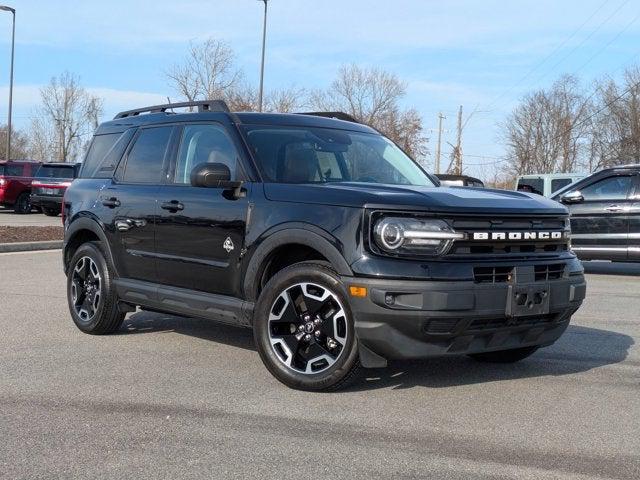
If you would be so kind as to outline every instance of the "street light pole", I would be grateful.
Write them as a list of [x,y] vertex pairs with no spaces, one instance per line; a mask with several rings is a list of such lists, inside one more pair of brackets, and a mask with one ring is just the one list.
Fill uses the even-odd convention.
[[0,10],[12,12],[12,34],[11,53],[10,76],[9,98],[8,115],[7,135],[6,154],[6,159],[8,162],[11,158],[11,147],[12,125],[12,107],[13,85],[14,57],[15,35],[15,9],[7,6],[0,6]]
[[262,49],[261,68],[259,90],[259,97],[258,102],[259,112],[262,112],[263,108],[263,98],[264,76],[265,55],[266,39],[267,17],[267,8],[268,0],[258,0],[264,2],[264,11],[263,32]]

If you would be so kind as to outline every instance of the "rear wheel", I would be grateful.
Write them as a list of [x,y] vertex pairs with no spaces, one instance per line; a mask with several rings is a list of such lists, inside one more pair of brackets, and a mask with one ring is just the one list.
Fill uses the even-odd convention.
[[47,216],[55,217],[59,215],[60,213],[60,209],[56,208],[48,207],[42,207],[42,209],[43,213]]
[[31,210],[30,197],[29,193],[26,192],[19,195],[14,206],[14,212],[17,214],[28,214]]
[[526,347],[502,351],[479,353],[470,355],[470,357],[482,362],[497,363],[515,363],[528,357],[538,350],[538,346],[534,346],[530,347]]
[[67,293],[69,309],[74,322],[79,329],[86,333],[93,334],[105,334],[112,333],[118,330],[123,320],[125,315],[119,311],[113,281],[113,275],[99,242],[88,242],[79,247],[72,258],[67,275]]
[[306,262],[291,266],[277,273],[268,283],[261,294],[254,312],[254,336],[259,353],[267,369],[280,381],[290,387],[308,391],[334,390],[343,387],[354,377],[359,365],[358,352],[352,313],[349,307],[345,288],[335,272],[322,264]]

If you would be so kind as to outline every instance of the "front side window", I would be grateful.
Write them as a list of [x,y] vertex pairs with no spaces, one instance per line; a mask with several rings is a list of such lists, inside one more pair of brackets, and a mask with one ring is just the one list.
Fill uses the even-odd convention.
[[236,179],[237,162],[238,156],[235,148],[222,126],[209,124],[186,125],[183,130],[179,148],[174,179],[174,183],[181,184],[189,184],[191,173],[195,167],[203,163],[221,163],[227,165],[231,173],[231,180]]
[[633,177],[629,176],[613,176],[598,181],[579,190],[585,200],[589,201],[610,200],[625,200],[631,187]]
[[392,142],[381,135],[323,128],[307,127],[247,126],[245,130],[246,137],[266,181],[280,183],[310,183],[353,182],[385,184],[435,186],[425,172]]
[[141,130],[132,147],[128,153],[122,176],[122,181],[133,183],[161,183],[162,179],[163,165],[165,155],[172,131],[173,127],[167,126],[163,127],[146,128]]

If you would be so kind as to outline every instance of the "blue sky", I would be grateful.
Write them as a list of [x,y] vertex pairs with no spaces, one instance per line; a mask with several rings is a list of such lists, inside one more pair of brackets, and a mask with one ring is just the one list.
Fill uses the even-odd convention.
[[[587,83],[606,75],[618,78],[625,66],[640,62],[640,6],[638,0],[527,1],[333,0],[270,0],[265,89],[292,86],[312,88],[328,85],[343,62],[378,67],[394,72],[408,83],[404,105],[416,107],[422,114],[431,152],[428,163],[434,159],[438,111],[446,114],[443,152],[451,151],[446,142],[454,142],[456,107],[463,105],[466,113],[477,110],[464,129],[463,148],[469,173],[488,178],[504,151],[496,125],[528,90],[547,86],[562,73],[576,73]],[[236,50],[237,60],[249,80],[257,82],[261,36],[262,7],[258,0],[201,0],[57,1],[13,0],[17,15],[14,123],[24,129],[39,99],[38,88],[66,69],[79,75],[84,86],[105,99],[105,119],[120,110],[157,102],[176,95],[165,82],[164,70],[183,56],[190,41],[211,36],[225,40]],[[10,14],[0,11],[0,115],[5,116],[7,107]]]

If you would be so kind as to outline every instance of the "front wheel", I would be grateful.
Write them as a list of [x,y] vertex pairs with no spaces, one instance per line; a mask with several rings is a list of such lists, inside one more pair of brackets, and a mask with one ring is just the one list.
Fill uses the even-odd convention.
[[481,353],[468,355],[472,358],[479,361],[493,363],[515,363],[528,357],[538,350],[538,346],[534,346],[530,347],[526,347],[508,350]]
[[101,244],[97,242],[89,242],[80,246],[73,256],[67,274],[67,293],[69,309],[74,322],[79,329],[86,333],[93,334],[105,334],[112,333],[118,330],[124,318],[124,314],[119,311],[117,304],[117,298],[113,281],[113,275],[102,249]]
[[344,286],[336,273],[322,264],[307,262],[293,265],[277,273],[268,283],[259,297],[254,313],[254,336],[258,351],[267,369],[281,382],[292,388],[311,391],[335,390],[344,386],[354,377],[359,365],[358,351],[353,318]]

